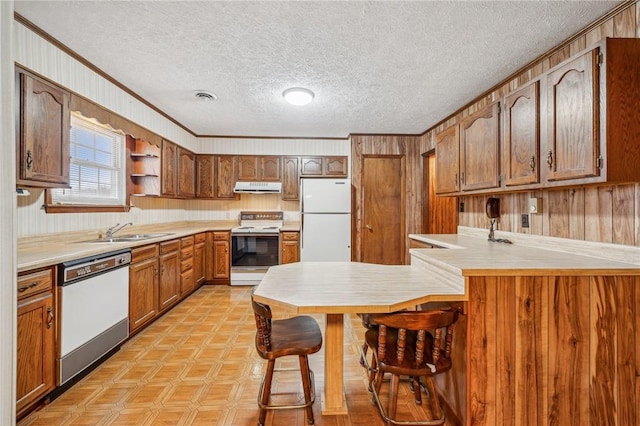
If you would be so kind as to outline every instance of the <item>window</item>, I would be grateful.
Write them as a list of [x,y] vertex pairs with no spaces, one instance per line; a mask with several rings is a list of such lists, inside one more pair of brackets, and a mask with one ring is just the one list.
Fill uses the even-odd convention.
[[126,205],[125,172],[125,137],[124,133],[86,118],[76,113],[72,113],[70,139],[70,172],[69,179],[71,188],[51,189],[51,205],[114,206],[122,206]]

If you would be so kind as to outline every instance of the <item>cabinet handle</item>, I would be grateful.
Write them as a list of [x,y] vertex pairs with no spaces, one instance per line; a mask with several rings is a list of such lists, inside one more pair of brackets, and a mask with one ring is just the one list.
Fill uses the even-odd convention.
[[157,279],[158,276],[158,268],[156,267],[154,267],[154,274]]
[[364,226],[366,227],[365,228],[371,232],[373,231],[372,226],[368,224]]
[[37,286],[40,283],[36,282],[34,282],[30,284],[29,285],[18,288],[18,292],[23,292],[27,290]]
[[535,170],[535,156],[531,156],[530,163],[530,168],[533,173]]
[[51,328],[54,318],[53,311],[52,307],[47,307],[48,318],[47,323],[46,325],[48,329]]
[[165,270],[165,266],[166,265],[162,264],[161,268],[161,272],[164,276]]
[[464,184],[465,184],[465,174],[463,171],[461,174],[461,183]]
[[32,152],[31,150],[27,150],[26,159],[26,166],[27,170],[30,170],[32,168],[33,160]]
[[458,173],[455,173],[454,176],[454,184],[457,188],[458,184]]
[[553,152],[550,150],[549,149],[547,156],[547,162],[549,169],[552,169],[553,163]]

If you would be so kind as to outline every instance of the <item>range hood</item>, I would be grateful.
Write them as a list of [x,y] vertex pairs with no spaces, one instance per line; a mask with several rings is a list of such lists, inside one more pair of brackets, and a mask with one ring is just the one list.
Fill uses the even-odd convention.
[[254,182],[240,181],[236,183],[234,189],[234,193],[252,193],[256,194],[277,193],[281,193],[282,183],[280,182]]

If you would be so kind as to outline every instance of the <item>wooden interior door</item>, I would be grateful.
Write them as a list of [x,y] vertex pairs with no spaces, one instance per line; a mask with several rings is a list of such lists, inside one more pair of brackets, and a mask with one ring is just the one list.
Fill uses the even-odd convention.
[[435,151],[423,156],[423,223],[422,228],[423,232],[430,234],[457,234],[458,216],[458,201],[457,197],[449,196],[436,196],[436,158]]
[[363,158],[362,173],[362,218],[360,231],[361,235],[361,257],[363,262],[381,264],[403,264],[405,259],[405,211],[404,207],[405,199],[405,165],[403,156],[366,156]]

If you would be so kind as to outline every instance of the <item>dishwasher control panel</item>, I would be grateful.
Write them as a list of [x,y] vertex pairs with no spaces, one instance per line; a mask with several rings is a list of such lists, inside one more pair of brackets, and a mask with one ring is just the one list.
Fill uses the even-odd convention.
[[125,266],[131,263],[131,253],[128,251],[108,253],[88,258],[81,259],[71,262],[61,264],[61,278],[59,285],[65,285],[77,280],[87,278],[91,276],[103,273],[107,271]]

